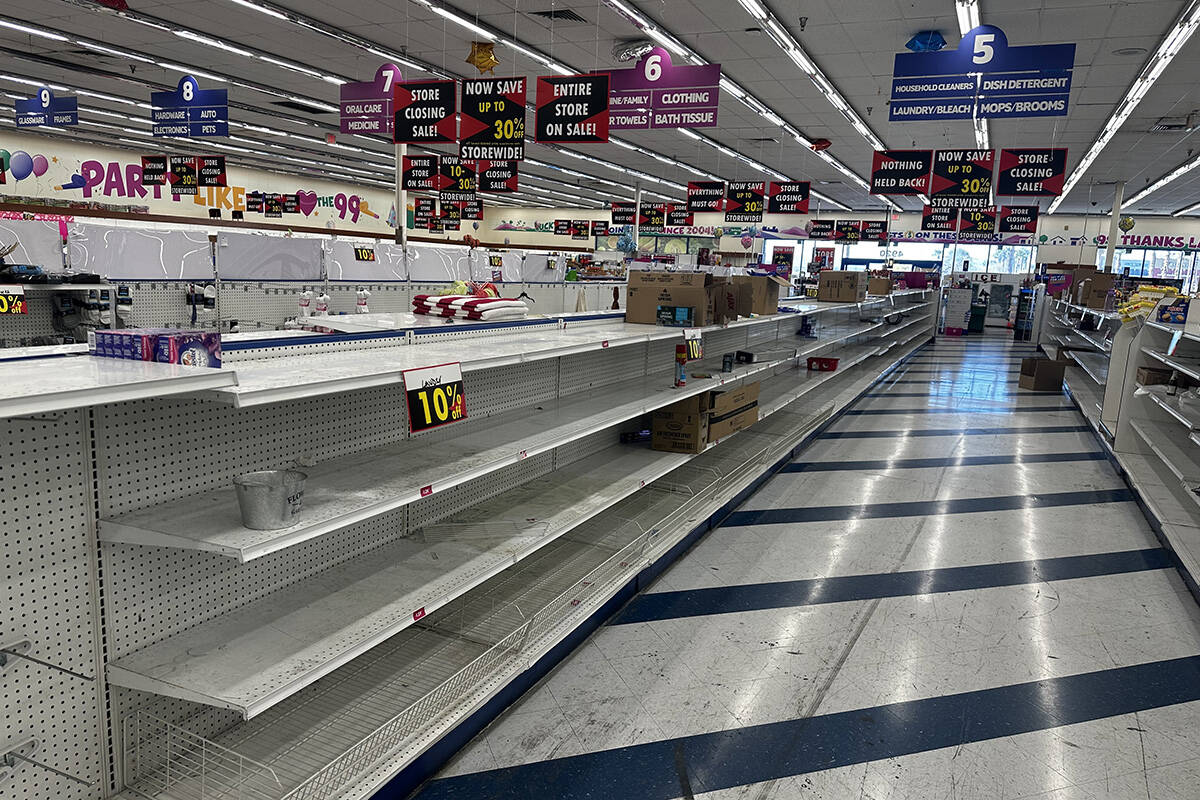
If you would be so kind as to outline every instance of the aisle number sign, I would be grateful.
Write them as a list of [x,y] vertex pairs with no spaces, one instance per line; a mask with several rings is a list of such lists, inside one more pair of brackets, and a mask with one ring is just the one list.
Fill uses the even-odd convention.
[[414,433],[456,422],[467,417],[464,383],[460,362],[407,370],[402,373],[406,397],[410,431]]
[[228,110],[227,89],[201,89],[196,79],[189,74],[181,79],[175,91],[161,92],[152,92],[150,98],[151,106],[152,136],[157,137],[228,137]]
[[346,134],[389,134],[393,132],[394,120],[394,85],[401,81],[401,72],[395,64],[385,63],[377,69],[375,76],[371,81],[345,83],[340,86],[340,132]]
[[20,285],[0,285],[0,315],[23,314],[29,314],[24,294],[24,287]]
[[43,126],[52,127],[64,127],[78,125],[78,116],[77,97],[58,97],[47,87],[42,86],[34,98],[15,100],[15,121],[18,128]]
[[654,47],[630,69],[610,71],[610,100],[611,112],[609,128],[613,130],[713,127],[717,125],[720,90],[721,69],[719,64],[691,65],[673,65],[670,53],[661,47]]

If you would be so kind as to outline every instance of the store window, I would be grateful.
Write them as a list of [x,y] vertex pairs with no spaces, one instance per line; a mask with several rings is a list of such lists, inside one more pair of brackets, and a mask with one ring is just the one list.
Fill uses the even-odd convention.
[[960,244],[946,246],[943,264],[943,272],[960,272],[964,271],[987,272],[992,246],[985,244]]

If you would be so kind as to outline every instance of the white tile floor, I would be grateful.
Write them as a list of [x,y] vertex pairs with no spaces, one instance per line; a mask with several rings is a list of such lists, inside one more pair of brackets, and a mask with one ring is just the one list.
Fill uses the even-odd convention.
[[[897,595],[606,625],[462,751],[417,797],[445,798],[494,796],[478,785],[497,786],[495,797],[609,797],[589,792],[587,770],[619,770],[638,744],[674,743],[693,758],[676,794],[662,775],[645,772],[646,798],[693,797],[697,800],[885,799],[1194,800],[1200,797],[1200,700],[1146,706],[1067,725],[1056,724],[1058,704],[1072,701],[1046,687],[1034,707],[1013,707],[1012,714],[1048,720],[1016,735],[974,737],[965,731],[957,745],[909,753],[904,741],[881,742],[898,754],[833,768],[728,784],[727,776],[755,774],[741,750],[697,747],[692,739],[769,730],[769,725],[850,712],[877,716],[883,704],[934,699],[1034,682],[1200,655],[1200,610],[1172,567],[1143,569],[923,594],[919,586]],[[668,570],[646,593],[741,592],[766,584],[1154,550],[1160,546],[1135,504],[1127,500],[1032,508],[913,516],[784,522],[729,524],[712,532]],[[901,370],[871,393],[929,391],[929,396],[864,396],[855,410],[907,409],[910,413],[842,416],[829,431],[895,431],[894,437],[817,439],[798,460],[819,462],[1096,452],[1100,446],[1089,432],[962,434],[961,429],[1078,426],[1084,421],[1064,396],[1021,394],[1007,370],[1025,351],[1010,353],[996,340],[943,342],[923,352],[911,370]],[[836,506],[1119,490],[1126,485],[1106,459],[1068,462],[781,472],[738,511]],[[547,760],[594,753],[595,761],[563,760],[561,770],[530,772]],[[907,437],[906,430],[948,430],[944,436]],[[808,747],[803,728],[796,728],[794,747]],[[933,715],[920,726],[954,724]],[[472,775],[493,783],[457,784]]]

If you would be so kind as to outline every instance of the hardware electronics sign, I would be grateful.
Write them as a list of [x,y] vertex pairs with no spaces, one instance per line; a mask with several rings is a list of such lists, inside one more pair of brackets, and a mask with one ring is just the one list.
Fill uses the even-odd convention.
[[895,55],[889,121],[956,120],[960,119],[1061,116],[1067,115],[1076,44],[1009,46],[1005,33],[995,26],[981,25],[965,34],[957,49],[923,53],[903,53]]
[[662,128],[699,128],[716,126],[719,101],[720,64],[673,66],[670,54],[662,47],[654,47],[632,69],[610,71],[610,130],[639,130]]
[[156,137],[177,137],[192,138],[228,136],[228,112],[227,89],[200,89],[195,78],[189,75],[181,79],[176,90],[167,92],[152,92],[150,98],[151,106],[152,135]]

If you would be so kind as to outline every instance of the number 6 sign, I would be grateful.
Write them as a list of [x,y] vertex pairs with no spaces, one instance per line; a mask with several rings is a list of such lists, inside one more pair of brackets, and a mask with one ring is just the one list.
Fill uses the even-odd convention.
[[680,127],[712,127],[716,125],[719,100],[720,65],[673,65],[669,51],[655,46],[632,69],[610,71],[610,129],[638,129]]

